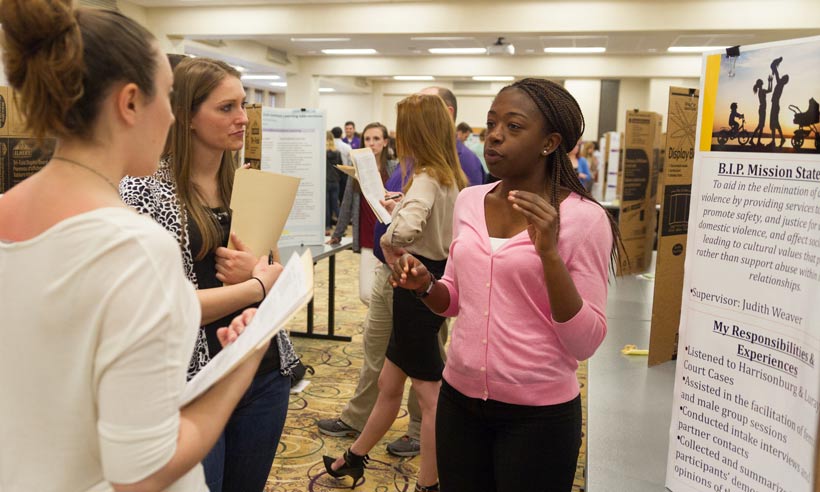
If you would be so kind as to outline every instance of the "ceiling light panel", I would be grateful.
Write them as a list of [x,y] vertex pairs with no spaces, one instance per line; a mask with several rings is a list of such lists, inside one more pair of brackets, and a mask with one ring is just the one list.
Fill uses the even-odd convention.
[[329,55],[373,55],[378,54],[377,50],[369,48],[365,48],[361,49],[321,49],[322,53]]

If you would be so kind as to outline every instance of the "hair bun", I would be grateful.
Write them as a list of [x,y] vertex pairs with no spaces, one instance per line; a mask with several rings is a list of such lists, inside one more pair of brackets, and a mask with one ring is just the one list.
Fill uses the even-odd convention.
[[78,26],[73,11],[72,2],[68,0],[3,0],[0,4],[0,18],[6,38],[6,49],[15,49],[26,55],[34,55],[39,49],[46,48],[66,35]]

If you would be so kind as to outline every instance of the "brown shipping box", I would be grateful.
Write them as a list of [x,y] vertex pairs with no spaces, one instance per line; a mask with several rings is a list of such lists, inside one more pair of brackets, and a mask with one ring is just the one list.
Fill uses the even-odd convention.
[[0,86],[0,193],[4,193],[12,187],[38,171],[49,161],[54,149],[55,139],[47,138],[40,140],[33,138],[26,134],[24,121],[18,110],[14,101],[13,90],[8,87]]
[[54,151],[55,140],[50,138],[40,140],[29,137],[0,137],[0,157],[2,161],[2,169],[0,173],[0,193],[4,193],[9,189],[40,170],[46,165]]
[[619,187],[621,194],[619,225],[623,244],[618,274],[623,275],[643,273],[649,268],[655,239],[657,186],[662,116],[658,113],[633,110],[627,112],[625,130],[623,159],[618,173]]
[[246,105],[246,111],[248,119],[248,123],[246,128],[245,139],[244,156],[245,160],[251,162],[261,160],[262,146],[262,106],[258,104]]
[[0,136],[6,136],[9,134],[10,122],[10,99],[11,89],[4,86],[0,86]]
[[662,179],[663,186],[660,192],[661,205],[657,252],[655,283],[649,347],[648,365],[653,366],[676,358],[681,307],[688,225],[699,93],[697,89],[670,87],[665,152],[665,160]]

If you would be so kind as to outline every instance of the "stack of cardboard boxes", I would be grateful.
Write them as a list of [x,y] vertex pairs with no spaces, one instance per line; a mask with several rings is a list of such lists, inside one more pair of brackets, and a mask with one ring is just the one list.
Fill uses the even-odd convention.
[[15,105],[12,88],[0,86],[0,193],[4,193],[12,187],[38,171],[48,162],[54,150],[55,140],[51,138],[39,140],[27,135],[25,129],[25,123]]
[[258,104],[250,104],[245,107],[248,120],[245,135],[244,158],[244,162],[249,163],[253,169],[261,169],[262,147],[262,106]]

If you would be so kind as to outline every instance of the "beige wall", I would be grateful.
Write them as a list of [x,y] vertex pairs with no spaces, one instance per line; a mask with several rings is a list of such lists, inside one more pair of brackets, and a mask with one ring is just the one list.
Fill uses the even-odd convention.
[[598,128],[599,124],[601,81],[593,79],[566,79],[563,86],[570,92],[579,104],[585,119],[585,131],[581,140],[597,140],[599,136]]

